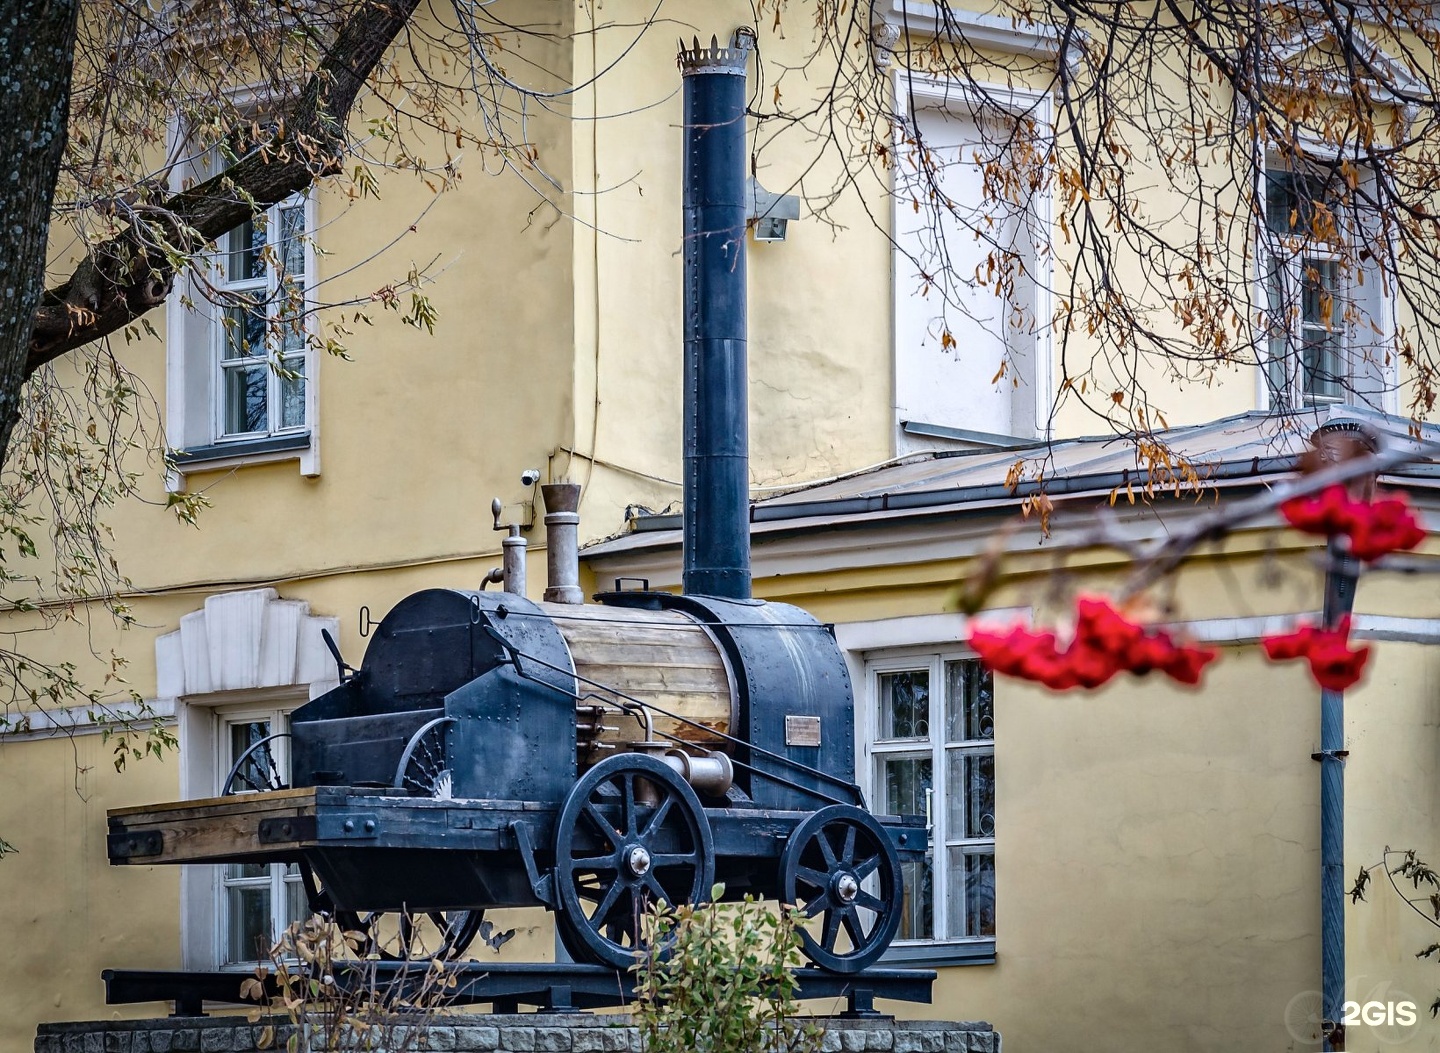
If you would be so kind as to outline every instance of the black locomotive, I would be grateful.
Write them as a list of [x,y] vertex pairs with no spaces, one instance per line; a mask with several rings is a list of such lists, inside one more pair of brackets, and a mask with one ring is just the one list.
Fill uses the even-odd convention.
[[[262,832],[267,858],[299,856],[318,879],[309,889],[317,907],[343,910],[348,924],[375,931],[385,914],[432,917],[441,929],[440,953],[458,954],[474,933],[483,907],[541,905],[551,908],[573,957],[625,967],[644,944],[644,912],[653,902],[699,903],[721,882],[727,898],[749,894],[793,904],[817,920],[803,935],[805,953],[823,969],[853,973],[875,961],[894,936],[902,912],[901,858],[918,858],[927,845],[922,820],[872,817],[853,782],[854,716],[848,673],[831,633],[802,610],[786,605],[641,591],[604,594],[601,606],[537,603],[509,593],[430,590],[405,599],[381,622],[361,668],[336,689],[294,712],[289,735],[294,786],[316,788],[314,823],[293,822],[290,842],[275,820]],[[238,760],[227,790],[272,789],[269,739]]]

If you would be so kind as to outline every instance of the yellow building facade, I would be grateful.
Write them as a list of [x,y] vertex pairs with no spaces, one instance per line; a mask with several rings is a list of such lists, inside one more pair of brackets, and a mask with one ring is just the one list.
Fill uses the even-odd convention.
[[[1306,1047],[1320,981],[1318,690],[1301,668],[1264,663],[1255,640],[1320,609],[1316,546],[1268,517],[1200,555],[1156,591],[1185,630],[1224,651],[1200,691],[1125,677],[1099,692],[1062,695],[1000,678],[985,721],[951,737],[940,725],[949,685],[982,676],[968,649],[958,590],[1002,550],[1004,575],[977,618],[1055,623],[1077,592],[1115,589],[1129,568],[1125,557],[1095,546],[1095,510],[1120,491],[1114,529],[1143,542],[1283,477],[1317,424],[1351,417],[1407,442],[1393,393],[1368,406],[1327,405],[1287,427],[1270,416],[1260,369],[1237,365],[1202,387],[1154,380],[1185,455],[1216,475],[1195,491],[1127,500],[1145,478],[1128,447],[1081,439],[1086,417],[1046,417],[1058,353],[1041,326],[1026,333],[1020,385],[994,382],[993,339],[975,331],[974,357],[937,354],[926,307],[898,247],[915,234],[880,187],[841,197],[824,222],[791,221],[784,241],[749,244],[750,433],[755,595],[796,604],[835,625],[856,693],[858,778],[876,809],[929,806],[943,832],[890,960],[940,970],[932,1006],[894,1006],[900,1015],[992,1021],[1010,1049],[1042,1051],[1101,1041],[1118,1050]],[[381,178],[378,199],[355,201],[323,185],[270,222],[309,230],[295,265],[329,302],[366,302],[418,260],[440,320],[432,337],[386,316],[348,338],[353,362],[305,354],[302,386],[226,355],[223,323],[173,296],[158,338],[131,345],[125,359],[161,400],[168,444],[189,454],[109,517],[136,624],[123,631],[96,608],[21,640],[39,661],[73,661],[97,683],[112,650],[126,658],[125,679],[179,738],[179,750],[113,770],[112,749],[83,711],[49,711],[0,738],[0,833],[19,850],[0,864],[15,940],[0,961],[0,1048],[26,1049],[40,1021],[157,1014],[161,1006],[104,1006],[101,969],[246,968],[245,937],[295,915],[296,880],[281,868],[111,868],[103,839],[107,809],[214,795],[240,749],[337,681],[321,630],[357,665],[371,625],[404,596],[431,587],[476,588],[502,557],[492,498],[530,540],[529,595],[544,590],[542,505],[522,472],[581,484],[586,594],[623,575],[679,588],[679,535],[667,514],[681,502],[681,116],[672,28],[638,32],[649,10],[627,3],[517,6],[545,23],[514,45],[525,62],[581,89],[526,121],[536,168],[490,174],[484,156],[462,160],[460,184],[435,198],[403,174]],[[1420,580],[1374,577],[1359,587],[1357,634],[1375,643],[1368,678],[1348,696],[1346,874],[1378,861],[1387,845],[1435,853],[1440,606]],[[1415,1001],[1425,1022],[1395,1037],[1415,1049],[1440,1048],[1440,1034],[1424,1015],[1435,986],[1414,954],[1434,938],[1384,887],[1348,910],[1347,998]],[[963,170],[967,109],[957,88],[927,75],[906,93]],[[1055,513],[1045,538],[1006,475],[1016,461],[1038,462],[1048,427],[1066,453],[1047,452]],[[666,10],[683,34],[725,34],[754,17],[748,5],[687,2]],[[518,934],[500,953],[507,960],[549,960],[554,932],[539,911],[493,918]],[[1046,35],[977,17],[970,30],[997,55],[1055,56]],[[771,74],[805,59],[809,38],[798,28],[762,36],[760,63]],[[809,155],[771,144],[758,179],[775,192],[794,185]],[[224,243],[234,281],[266,281],[252,230]],[[193,529],[164,509],[167,490],[203,493],[211,504]],[[1425,465],[1395,473],[1422,510],[1440,511]],[[899,690],[927,727],[887,736],[884,719]],[[1034,85],[1008,84],[1017,104],[1045,106]],[[17,635],[36,623],[12,613]]]

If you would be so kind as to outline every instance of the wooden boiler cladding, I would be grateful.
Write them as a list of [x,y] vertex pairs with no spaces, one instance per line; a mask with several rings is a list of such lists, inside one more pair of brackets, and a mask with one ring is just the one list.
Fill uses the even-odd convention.
[[[709,750],[731,751],[728,742],[705,729],[728,734],[736,725],[736,698],[726,660],[709,631],[693,619],[676,611],[654,611],[601,606],[542,603],[570,650],[576,673],[590,681],[616,689],[659,709],[685,718],[693,724],[653,712],[654,738],[669,741],[670,736]],[[576,693],[597,696],[577,703],[580,765],[586,767],[647,737],[641,720],[611,709],[597,723],[616,730],[602,730],[598,739],[615,750],[594,748],[585,726],[593,722],[584,707],[598,703],[611,705],[625,701],[582,681]]]

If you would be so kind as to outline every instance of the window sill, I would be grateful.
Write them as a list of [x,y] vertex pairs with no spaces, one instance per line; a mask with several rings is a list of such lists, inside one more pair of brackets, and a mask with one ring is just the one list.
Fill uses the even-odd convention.
[[184,490],[184,477],[191,473],[212,471],[241,466],[299,460],[302,476],[313,477],[319,474],[318,463],[311,433],[307,432],[191,447],[174,453],[169,464],[170,490],[174,492]]
[[959,943],[899,945],[893,945],[880,959],[880,965],[902,967],[938,967],[990,965],[996,963],[996,945],[994,939]]

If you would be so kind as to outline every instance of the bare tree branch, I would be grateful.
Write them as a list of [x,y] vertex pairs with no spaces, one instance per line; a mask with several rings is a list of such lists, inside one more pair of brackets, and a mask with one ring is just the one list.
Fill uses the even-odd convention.
[[137,227],[152,223],[162,228],[165,242],[188,255],[250,217],[256,208],[273,204],[309,187],[317,176],[331,172],[342,162],[345,126],[362,86],[417,8],[419,0],[363,0],[347,20],[294,107],[283,118],[283,136],[249,153],[215,177],[165,199],[146,212],[136,212],[129,231],[94,248],[67,282],[48,290],[34,319],[24,376],[65,353],[118,330],[165,301],[175,270],[174,261]]

